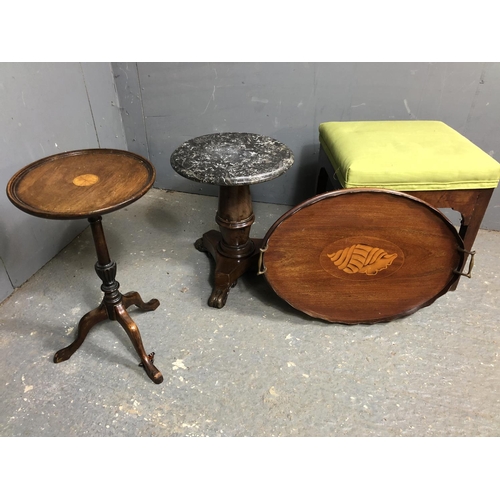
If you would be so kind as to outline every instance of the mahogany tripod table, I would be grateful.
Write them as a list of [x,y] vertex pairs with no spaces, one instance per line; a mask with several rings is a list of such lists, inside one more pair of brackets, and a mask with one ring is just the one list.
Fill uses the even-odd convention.
[[282,143],[270,137],[248,133],[217,133],[197,137],[184,143],[172,153],[170,160],[172,168],[179,174],[191,180],[219,186],[218,208],[215,219],[220,229],[208,231],[194,244],[198,250],[210,253],[215,261],[215,284],[207,305],[220,309],[225,305],[230,288],[236,285],[237,279],[248,270],[250,266],[257,264],[260,252],[261,239],[249,238],[251,226],[255,219],[249,185],[271,180],[283,174],[293,165],[294,159],[292,151]]
[[120,209],[132,203],[144,195],[154,183],[156,174],[153,165],[140,156],[126,151],[107,149],[87,149],[53,155],[34,162],[17,172],[10,180],[7,187],[7,195],[14,205],[31,215],[51,219],[78,219],[87,218],[90,224],[97,255],[95,270],[102,282],[103,299],[99,306],[83,316],[79,322],[76,339],[68,346],[55,353],[54,362],[58,363],[69,359],[82,344],[93,326],[107,319],[118,321],[128,335],[141,361],[141,365],[151,380],[159,385],[163,380],[162,373],[153,365],[154,353],[146,354],[138,327],[126,310],[133,304],[143,311],[154,311],[159,305],[157,298],[144,303],[138,292],[120,293],[119,284],[115,279],[117,265],[110,258],[101,221],[101,215]]

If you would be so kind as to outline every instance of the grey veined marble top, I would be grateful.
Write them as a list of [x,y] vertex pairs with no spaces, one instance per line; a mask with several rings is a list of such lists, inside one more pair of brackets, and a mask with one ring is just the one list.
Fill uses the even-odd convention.
[[210,184],[231,186],[255,184],[273,179],[287,171],[294,164],[294,157],[292,151],[282,143],[272,138],[256,134],[246,133],[215,133],[194,138],[184,143],[173,152],[170,159],[172,168],[179,174],[191,180]]

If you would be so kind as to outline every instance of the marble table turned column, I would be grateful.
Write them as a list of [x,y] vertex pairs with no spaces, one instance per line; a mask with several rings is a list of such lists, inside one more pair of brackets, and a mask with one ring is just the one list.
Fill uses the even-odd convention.
[[292,151],[286,146],[273,138],[251,133],[217,133],[197,137],[184,143],[174,151],[170,159],[172,168],[183,177],[198,182],[219,186],[218,208],[215,219],[221,231],[210,230],[194,243],[197,249],[209,253],[215,261],[215,283],[207,305],[220,309],[225,305],[230,288],[236,285],[237,279],[258,261],[261,239],[249,238],[250,230],[255,218],[253,211],[250,185],[271,180],[283,174],[293,165],[294,159]]

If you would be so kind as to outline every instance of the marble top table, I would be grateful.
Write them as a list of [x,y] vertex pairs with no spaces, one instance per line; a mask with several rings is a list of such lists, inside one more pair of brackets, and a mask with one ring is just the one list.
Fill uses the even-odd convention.
[[274,179],[286,172],[294,163],[293,153],[287,146],[270,137],[249,133],[232,133],[210,134],[194,138],[184,143],[175,150],[170,158],[171,166],[177,173],[190,180],[219,186],[219,195],[216,219],[220,231],[208,231],[194,244],[198,250],[210,253],[216,262],[214,288],[207,304],[212,307],[221,308],[225,305],[229,289],[236,285],[237,279],[253,265],[257,264],[261,240],[249,237],[251,226],[255,219],[253,212],[250,190],[250,185]]
[[174,170],[182,176],[194,181],[222,186],[234,186],[255,184],[271,180],[286,172],[293,163],[294,159],[293,154],[287,146],[272,138],[256,134],[246,133],[218,133],[197,137],[182,144],[171,156],[171,164]]

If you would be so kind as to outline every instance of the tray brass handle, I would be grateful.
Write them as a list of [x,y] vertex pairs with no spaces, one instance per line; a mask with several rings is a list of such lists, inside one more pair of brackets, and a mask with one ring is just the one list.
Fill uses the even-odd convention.
[[[471,273],[474,266],[474,257],[476,253],[475,251],[470,251],[470,252],[464,249],[460,248],[459,250],[463,253],[467,254],[470,258],[468,272],[466,273],[456,270],[452,271],[456,274],[470,278],[472,277]],[[465,268],[465,264],[464,262],[464,266]]]
[[261,275],[266,273],[267,269],[264,264],[263,261],[263,257],[268,248],[268,243],[267,241],[264,247],[259,249],[260,251],[259,259],[258,264],[258,268],[257,275]]

